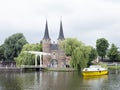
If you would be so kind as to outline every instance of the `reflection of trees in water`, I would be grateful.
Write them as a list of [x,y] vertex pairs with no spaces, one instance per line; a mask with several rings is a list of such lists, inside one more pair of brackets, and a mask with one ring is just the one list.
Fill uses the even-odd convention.
[[21,90],[26,89],[31,86],[33,85],[34,75],[30,75],[29,73],[29,75],[20,73],[0,73],[0,86],[1,90]]
[[120,77],[119,72],[118,70],[118,74],[112,73],[117,71],[113,70],[115,71],[112,70],[112,72],[110,71],[109,75],[92,77],[87,77],[87,78],[82,76],[81,73],[77,72],[39,72],[21,73],[0,73],[0,90],[119,90],[120,84]]
[[110,87],[110,90],[120,90],[120,83],[119,85],[120,81],[120,69],[110,69],[109,72],[109,76],[108,87]]
[[80,80],[78,73],[76,72],[44,72],[40,73],[40,88],[41,86],[40,90],[77,90],[75,88],[79,87],[79,82],[80,82],[79,78]]
[[109,74],[116,74],[116,75],[120,74],[120,69],[109,69]]
[[76,90],[74,89],[79,88],[79,85],[81,81],[80,74],[77,73],[79,72],[34,72],[30,73],[6,73],[0,74],[0,86],[1,90],[26,90],[24,89],[29,90]]

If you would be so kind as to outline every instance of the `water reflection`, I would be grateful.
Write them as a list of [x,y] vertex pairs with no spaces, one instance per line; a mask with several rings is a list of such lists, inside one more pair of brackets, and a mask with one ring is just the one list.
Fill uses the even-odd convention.
[[93,76],[87,77],[83,77],[83,84],[88,87],[89,87],[89,89],[95,90],[102,89],[100,88],[104,86],[104,81],[105,83],[108,79],[108,75],[104,75],[102,76]]
[[22,90],[27,89],[30,85],[32,87],[33,86],[34,76],[31,74],[27,75],[26,73],[26,75],[22,73],[0,73],[0,90]]
[[82,76],[80,72],[40,72],[22,73],[0,73],[0,90],[120,90],[119,88],[120,88],[120,70],[109,70],[109,75],[100,76],[92,77],[82,77]]
[[84,80],[98,80],[103,79],[101,80],[108,79],[108,75],[102,75],[100,76],[93,76],[83,77]]
[[110,73],[109,71],[109,74],[113,74],[118,75],[120,74],[120,69],[109,69]]
[[73,72],[46,72],[44,73],[40,73],[41,77],[40,78],[41,83],[40,81],[40,90],[66,90],[67,87],[69,90],[73,90],[69,88],[72,88],[67,86],[70,86],[70,84],[73,84],[73,78],[75,73]]

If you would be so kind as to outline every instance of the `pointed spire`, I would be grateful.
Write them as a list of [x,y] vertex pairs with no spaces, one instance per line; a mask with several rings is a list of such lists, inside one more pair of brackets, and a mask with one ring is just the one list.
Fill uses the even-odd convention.
[[48,28],[47,19],[46,22],[45,31],[43,39],[49,39],[50,40]]
[[58,40],[64,40],[64,36],[62,24],[62,19],[60,22],[60,28]]

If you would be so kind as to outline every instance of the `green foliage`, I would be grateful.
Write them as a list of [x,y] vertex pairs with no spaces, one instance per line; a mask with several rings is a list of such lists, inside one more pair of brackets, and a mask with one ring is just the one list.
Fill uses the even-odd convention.
[[117,47],[113,44],[112,45],[108,53],[108,58],[109,56],[110,61],[118,61],[119,59],[119,52]]
[[67,56],[72,56],[73,50],[75,50],[75,48],[81,46],[83,43],[79,41],[75,38],[68,38],[63,41],[62,42],[62,48],[64,49]]
[[0,47],[0,61],[4,61],[5,60],[4,53],[4,46],[2,44]]
[[108,41],[104,38],[99,38],[101,39],[97,39],[96,43],[96,47],[97,49],[98,55],[102,57],[102,61],[104,56],[105,57],[107,49],[108,49],[109,45]]
[[89,57],[88,66],[92,64],[91,62],[97,58],[97,50],[94,48],[90,46],[89,45],[90,50],[89,48],[90,52]]
[[82,68],[87,67],[88,59],[89,59],[89,55],[86,48],[83,46],[81,47],[77,47],[74,51],[72,55],[72,59],[71,62],[72,67],[79,69]]
[[82,68],[89,66],[87,65],[90,64],[91,61],[96,58],[97,54],[95,50],[95,49],[90,46],[84,46],[86,45],[76,39],[72,38],[67,38],[69,39],[65,39],[62,43],[63,44],[61,44],[66,53],[66,55],[72,56],[71,57],[71,62],[70,62],[72,67],[75,68],[79,69]]
[[21,51],[21,50],[24,44],[25,45],[27,42],[23,34],[21,33],[16,33],[18,34],[14,34],[6,39],[4,43],[4,55],[7,61],[8,60],[14,60],[14,57],[17,57]]
[[18,57],[16,58],[15,59],[15,60],[18,66],[19,65],[34,65],[35,61],[34,63],[35,57],[35,55],[30,54],[24,51],[42,51],[42,45],[40,44],[27,44],[25,45],[24,45],[22,50]]
[[118,60],[120,61],[120,52],[119,50]]

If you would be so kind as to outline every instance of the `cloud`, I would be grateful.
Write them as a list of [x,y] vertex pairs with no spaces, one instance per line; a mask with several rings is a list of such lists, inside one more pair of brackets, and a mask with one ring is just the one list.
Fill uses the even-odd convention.
[[63,26],[65,37],[75,37],[87,44],[95,46],[96,39],[101,37],[105,37],[106,38],[112,43],[114,43],[120,46],[119,40],[120,22],[120,1],[118,0],[3,0],[1,1],[0,2],[0,13],[1,11],[0,18],[0,32],[1,34],[0,39],[0,43],[3,43],[5,39],[6,38],[12,34],[19,32],[22,32],[30,43],[35,43],[39,42],[42,38],[44,33],[46,18],[47,20],[51,38],[53,40],[57,40],[58,35],[60,26],[60,20],[62,15]]

